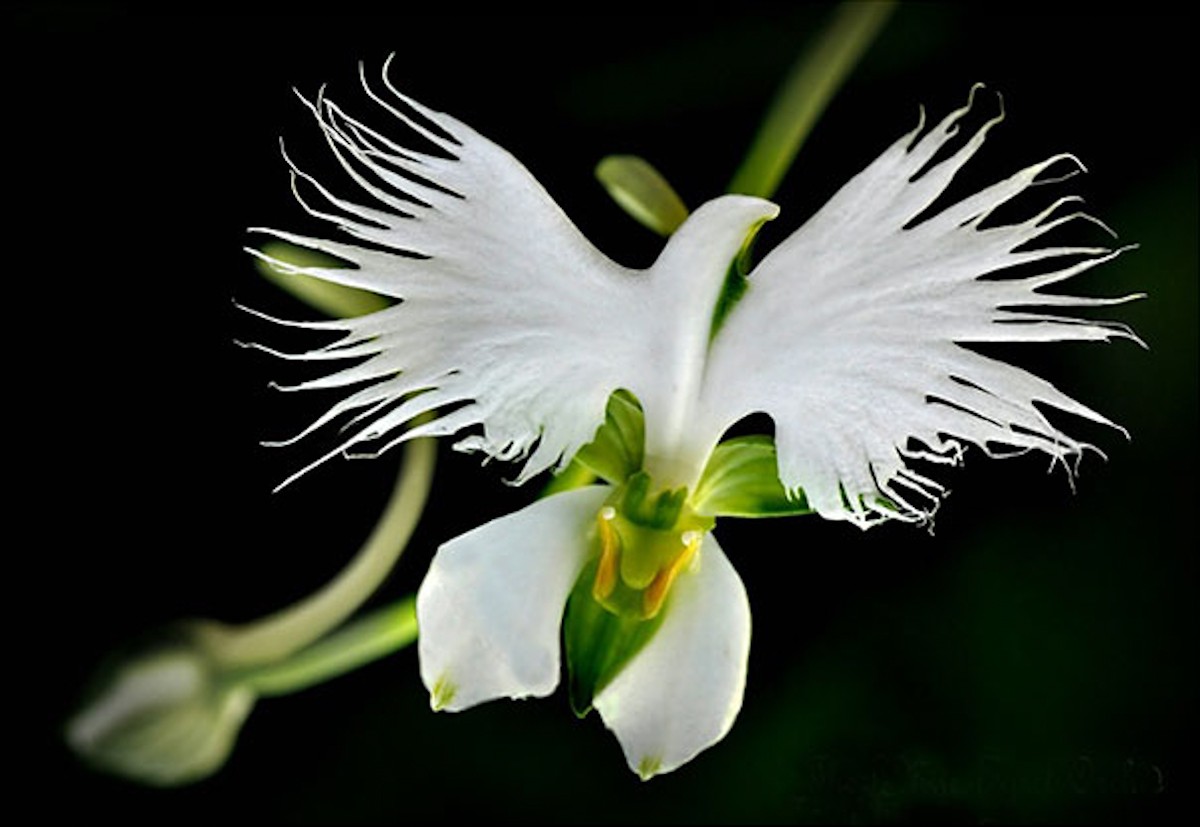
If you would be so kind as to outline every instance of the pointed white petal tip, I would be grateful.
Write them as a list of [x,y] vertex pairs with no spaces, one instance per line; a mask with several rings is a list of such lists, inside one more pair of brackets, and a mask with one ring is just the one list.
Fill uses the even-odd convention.
[[637,765],[634,769],[642,781],[647,781],[662,772],[663,763],[661,757],[652,755],[645,755],[639,761]]

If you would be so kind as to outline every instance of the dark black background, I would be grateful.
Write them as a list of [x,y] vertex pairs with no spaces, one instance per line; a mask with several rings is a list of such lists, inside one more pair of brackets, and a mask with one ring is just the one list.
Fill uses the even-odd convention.
[[[718,534],[750,590],[755,626],[746,706],[727,740],[675,774],[641,785],[598,720],[575,721],[562,694],[541,702],[492,704],[455,717],[430,714],[412,649],[333,683],[257,707],[226,770],[186,790],[148,790],[90,772],[64,750],[57,733],[101,655],[145,630],[186,615],[246,621],[303,596],[337,571],[367,533],[391,486],[397,459],[332,463],[279,495],[269,490],[320,446],[266,450],[257,441],[290,434],[330,400],[272,393],[266,382],[299,378],[303,370],[236,347],[234,339],[268,339],[278,332],[236,310],[233,300],[295,318],[309,311],[260,282],[242,248],[252,224],[309,228],[290,196],[278,136],[305,168],[336,181],[336,173],[291,86],[312,94],[322,82],[349,109],[367,108],[355,85],[358,59],[373,67],[395,50],[394,81],[420,100],[463,119],[519,156],[596,244],[624,264],[648,264],[660,243],[615,208],[591,176],[602,155],[630,151],[653,161],[693,207],[724,189],[783,73],[827,14],[827,6],[749,6],[733,15],[649,17],[628,6],[577,17],[144,13],[114,5],[12,5],[3,16],[8,365],[7,426],[15,458],[8,512],[8,821],[352,823],[483,818],[502,821],[1179,821],[1194,811],[1197,348],[1194,27],[1175,15],[1094,12],[1094,6],[903,6],[825,115],[775,198],[784,208],[760,243],[775,243],[914,120],[921,102],[935,118],[960,103],[976,80],[1004,93],[1009,115],[969,170],[983,184],[1058,151],[1074,151],[1091,170],[1066,187],[1139,249],[1079,280],[1079,290],[1108,295],[1143,289],[1150,299],[1112,312],[1135,326],[1151,347],[1068,345],[1015,355],[1129,429],[1133,438],[1070,422],[1110,458],[1086,457],[1075,491],[1038,457],[991,462],[976,454],[946,478],[953,489],[932,534],[900,524],[863,532],[814,519],[722,524]],[[427,518],[380,600],[412,592],[438,542],[528,502],[534,492],[502,485],[510,471],[444,450]]]

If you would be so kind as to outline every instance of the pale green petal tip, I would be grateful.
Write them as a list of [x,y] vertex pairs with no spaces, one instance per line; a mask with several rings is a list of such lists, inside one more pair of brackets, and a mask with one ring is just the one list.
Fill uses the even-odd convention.
[[452,702],[458,691],[458,687],[455,683],[451,681],[447,675],[443,674],[434,684],[430,693],[430,698],[431,708],[435,711],[442,711]]
[[642,757],[636,769],[636,771],[642,781],[648,781],[661,771],[662,767],[662,761],[660,757],[649,755]]

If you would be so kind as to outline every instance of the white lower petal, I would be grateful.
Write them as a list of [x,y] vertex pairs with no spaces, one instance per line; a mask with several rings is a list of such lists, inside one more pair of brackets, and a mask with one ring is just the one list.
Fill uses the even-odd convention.
[[590,552],[588,538],[592,522],[610,488],[593,486],[554,495],[453,539],[439,549],[417,594],[420,671],[435,709],[456,711],[499,697],[518,698],[549,695],[558,684],[561,619],[566,600]]
[[742,704],[751,635],[750,605],[741,580],[712,535],[708,533],[692,570],[681,575],[674,587],[662,626],[641,652],[594,698],[594,706],[619,740],[630,768],[646,779],[677,768],[722,739],[732,725]]

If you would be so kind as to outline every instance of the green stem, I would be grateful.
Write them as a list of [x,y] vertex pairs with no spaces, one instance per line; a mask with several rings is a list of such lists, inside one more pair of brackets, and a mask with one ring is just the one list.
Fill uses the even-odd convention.
[[415,596],[410,596],[376,610],[280,662],[232,675],[231,679],[247,686],[261,696],[277,696],[302,690],[353,670],[410,645],[417,637],[417,624],[415,610]]
[[214,657],[228,667],[255,666],[285,658],[314,642],[348,618],[381,584],[401,554],[422,513],[430,487],[436,458],[436,445],[434,439],[417,439],[408,443],[397,484],[380,520],[355,557],[340,574],[318,591],[293,605],[261,619],[239,627],[207,625],[203,631],[205,643]]
[[890,0],[849,0],[840,5],[826,29],[793,67],[773,103],[743,163],[730,183],[727,191],[769,198],[774,193],[812,127],[886,21],[896,4]]

